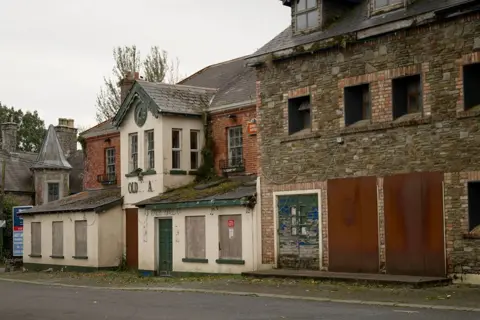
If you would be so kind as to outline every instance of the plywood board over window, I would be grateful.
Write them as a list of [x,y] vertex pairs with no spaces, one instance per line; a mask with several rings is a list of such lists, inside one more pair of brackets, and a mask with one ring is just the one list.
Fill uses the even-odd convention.
[[55,221],[53,222],[52,223],[52,257],[57,258],[63,257],[63,222],[61,221]]
[[88,257],[87,246],[87,226],[87,221],[83,220],[79,220],[81,221],[75,221],[75,257],[78,258],[86,258]]
[[205,222],[205,216],[191,216],[185,218],[186,236],[186,259],[205,259],[206,255],[206,245]]
[[41,223],[39,222],[32,222],[31,225],[31,256],[41,256]]
[[219,217],[219,256],[220,260],[242,260],[242,215],[223,215]]

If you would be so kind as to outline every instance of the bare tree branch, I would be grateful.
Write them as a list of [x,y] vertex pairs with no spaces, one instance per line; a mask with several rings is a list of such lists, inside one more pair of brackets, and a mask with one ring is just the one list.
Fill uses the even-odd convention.
[[163,82],[168,68],[167,60],[168,56],[167,52],[164,50],[160,50],[158,46],[152,47],[150,52],[147,56],[143,63],[144,70],[145,74],[145,80],[151,82]]

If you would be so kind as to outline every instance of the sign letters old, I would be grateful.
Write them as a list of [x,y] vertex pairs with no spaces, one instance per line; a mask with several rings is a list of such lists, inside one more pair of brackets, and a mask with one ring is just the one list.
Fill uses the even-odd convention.
[[138,183],[136,182],[132,182],[128,183],[128,192],[132,194],[134,193],[138,193]]

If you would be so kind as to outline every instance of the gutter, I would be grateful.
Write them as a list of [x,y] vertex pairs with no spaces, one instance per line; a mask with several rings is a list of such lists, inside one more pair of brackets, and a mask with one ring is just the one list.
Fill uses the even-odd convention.
[[145,205],[145,208],[151,210],[176,209],[196,208],[217,207],[242,206],[248,205],[251,202],[246,198],[239,199],[219,200],[209,200],[191,201],[183,202],[167,203],[163,203],[151,204]]
[[224,105],[215,107],[211,107],[207,110],[212,113],[217,112],[226,111],[226,110],[239,108],[252,106],[256,104],[256,100],[246,100],[246,101]]

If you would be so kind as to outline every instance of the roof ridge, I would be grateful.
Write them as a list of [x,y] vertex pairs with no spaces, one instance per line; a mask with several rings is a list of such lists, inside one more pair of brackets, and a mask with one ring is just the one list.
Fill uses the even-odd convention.
[[143,80],[137,80],[141,85],[142,81],[144,83],[152,84],[154,85],[166,87],[181,89],[181,90],[194,89],[198,91],[202,90],[206,91],[215,92],[218,90],[214,88],[203,87],[197,86],[184,85],[180,84],[172,84],[160,82],[151,82]]

